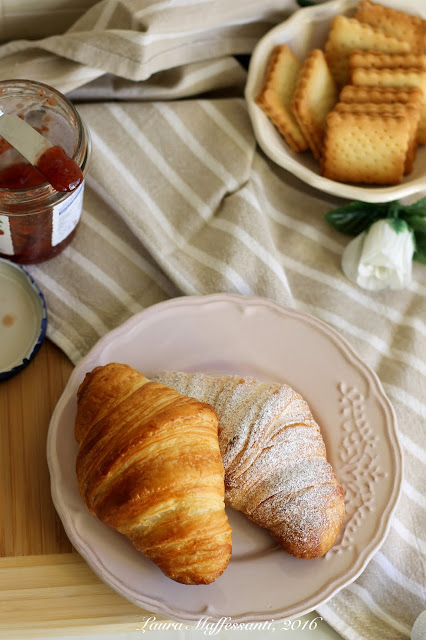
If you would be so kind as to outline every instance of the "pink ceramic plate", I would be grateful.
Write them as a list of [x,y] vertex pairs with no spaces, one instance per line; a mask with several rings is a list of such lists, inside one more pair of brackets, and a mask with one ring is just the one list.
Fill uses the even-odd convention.
[[[138,314],[100,340],[88,355],[75,369],[52,417],[47,448],[53,499],[70,540],[99,577],[124,597],[139,606],[183,622],[197,621],[203,616],[210,616],[211,622],[230,615],[233,622],[278,620],[307,613],[326,601],[358,576],[384,540],[400,489],[402,468],[401,451],[397,438],[395,414],[376,375],[358,358],[346,341],[328,326],[314,318],[264,299],[223,294],[203,297],[182,297],[158,304]],[[87,371],[112,361],[128,363],[148,376],[165,369],[251,375],[263,380],[288,382],[305,397],[322,429],[329,457],[345,489],[347,516],[338,542],[324,558],[309,560],[295,559],[277,547],[269,534],[229,508],[228,512],[233,532],[233,554],[229,566],[221,577],[209,586],[184,586],[169,580],[149,561],[136,551],[127,539],[110,529],[88,513],[79,495],[74,468],[77,449],[73,434],[77,389]]]

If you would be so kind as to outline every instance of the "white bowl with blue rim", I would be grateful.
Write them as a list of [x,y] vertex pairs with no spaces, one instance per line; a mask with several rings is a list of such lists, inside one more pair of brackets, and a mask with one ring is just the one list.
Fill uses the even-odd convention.
[[38,286],[28,272],[22,266],[0,258],[0,381],[10,378],[28,365],[37,353],[46,335],[47,323],[47,311],[44,297]]

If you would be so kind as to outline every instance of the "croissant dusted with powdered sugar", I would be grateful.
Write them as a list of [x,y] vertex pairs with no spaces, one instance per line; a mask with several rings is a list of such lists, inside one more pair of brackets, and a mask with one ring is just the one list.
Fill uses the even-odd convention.
[[338,483],[332,467],[327,461],[323,438],[306,401],[288,385],[259,382],[250,377],[230,376],[216,377],[200,374],[164,372],[153,378],[185,394],[212,405],[219,416],[219,443],[225,470],[225,503],[243,513],[259,525],[269,530],[281,546],[292,555],[303,558],[312,558],[324,555],[334,543],[341,527],[345,511],[342,487]]
[[76,467],[80,493],[88,509],[105,523],[128,537],[137,549],[153,560],[165,575],[183,584],[208,584],[220,576],[229,562],[231,551],[231,529],[225,512],[224,497],[224,471],[218,443],[218,421],[216,413],[209,405],[185,396],[158,382],[152,382],[128,365],[112,363],[89,372],[79,388],[75,433],[79,448]]

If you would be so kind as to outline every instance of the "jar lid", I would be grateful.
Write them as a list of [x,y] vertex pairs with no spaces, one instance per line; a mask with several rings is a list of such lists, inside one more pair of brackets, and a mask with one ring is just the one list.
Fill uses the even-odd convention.
[[19,265],[0,258],[0,381],[11,377],[27,366],[37,353],[45,337],[47,325],[47,315],[46,304],[42,292],[29,274]]

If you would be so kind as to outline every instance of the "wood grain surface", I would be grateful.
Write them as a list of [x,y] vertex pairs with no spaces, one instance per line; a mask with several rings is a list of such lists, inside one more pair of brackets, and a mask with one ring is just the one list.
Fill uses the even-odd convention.
[[49,475],[46,458],[46,438],[51,414],[67,382],[73,367],[64,354],[46,339],[35,358],[28,367],[11,379],[0,383],[0,640],[92,633],[139,630],[147,612],[128,602],[99,580],[69,542],[51,500]]
[[46,456],[46,438],[51,414],[66,384],[72,369],[72,364],[52,343],[45,341],[35,359],[21,373],[0,384],[0,419],[1,429],[0,458],[0,557],[7,557],[71,552],[71,546],[65,534],[50,497],[50,484]]

